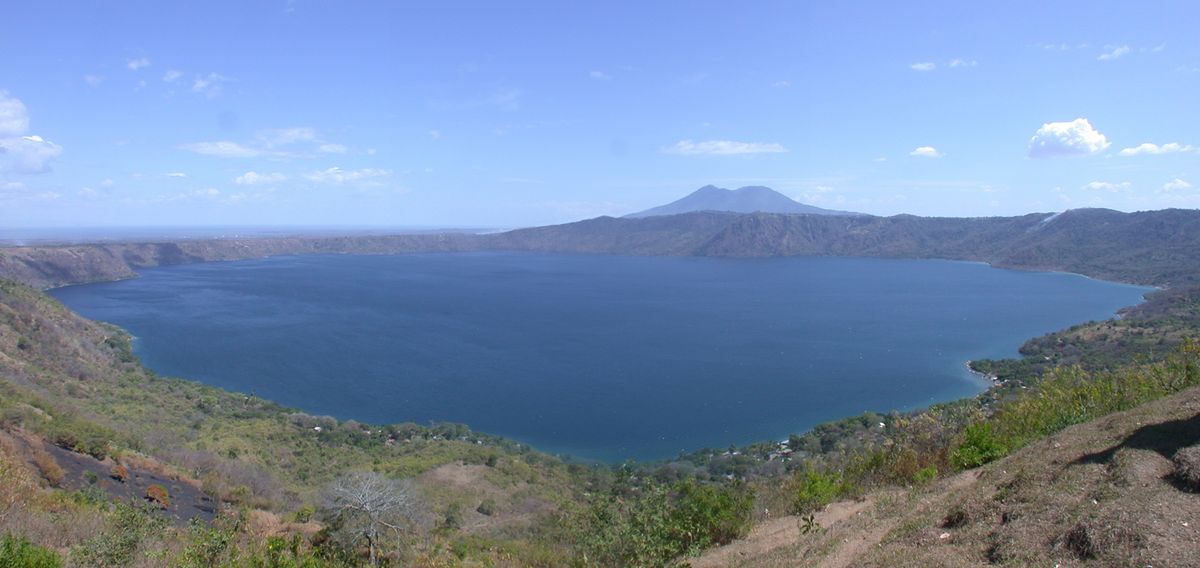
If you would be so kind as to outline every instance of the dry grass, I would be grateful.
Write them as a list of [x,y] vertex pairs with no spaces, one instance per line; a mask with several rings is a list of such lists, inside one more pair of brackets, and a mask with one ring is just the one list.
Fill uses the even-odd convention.
[[811,534],[801,535],[794,543],[759,554],[740,557],[727,565],[769,567],[796,566],[855,566],[896,568],[1014,566],[1200,566],[1200,494],[1191,489],[1200,467],[1200,388],[1193,388],[1167,398],[1068,429],[966,475],[978,475],[977,481],[949,478],[925,488],[872,496],[880,505]]
[[51,490],[44,488],[39,471],[27,461],[27,451],[24,441],[8,432],[0,431],[0,534],[11,534],[28,539],[46,547],[62,552],[83,541],[101,529],[104,523],[103,514],[99,511],[70,502]]

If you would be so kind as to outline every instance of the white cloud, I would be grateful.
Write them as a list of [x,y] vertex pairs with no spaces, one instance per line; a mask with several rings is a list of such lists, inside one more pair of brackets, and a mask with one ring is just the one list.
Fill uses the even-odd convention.
[[183,76],[183,72],[178,70],[170,69],[163,74],[162,80],[165,82],[171,83],[176,81]]
[[37,135],[25,135],[29,126],[28,112],[22,101],[9,95],[7,91],[0,89],[0,155],[7,157],[0,165],[4,169],[20,173],[43,173],[49,171],[49,161],[62,154],[62,147]]
[[35,135],[25,136],[0,139],[0,153],[8,155],[10,159],[9,169],[21,173],[43,173],[50,170],[49,161],[62,153],[62,147]]
[[604,81],[611,80],[613,77],[605,72],[597,70],[589,71],[589,77],[594,80],[600,80]]
[[337,184],[338,185],[363,181],[390,176],[392,171],[383,169],[367,168],[356,170],[344,170],[336,166],[323,170],[315,171],[305,175],[308,180],[317,183]]
[[1107,51],[1098,56],[1097,60],[1105,61],[1114,60],[1122,56],[1127,54],[1131,51],[1130,47],[1126,45],[1121,45],[1123,46],[1112,47]]
[[246,158],[255,157],[261,155],[262,151],[257,149],[244,146],[235,142],[227,141],[217,141],[213,142],[200,142],[183,145],[179,148],[204,155],[231,158]]
[[1116,183],[1104,181],[1094,181],[1084,185],[1081,189],[1096,191],[1106,191],[1115,192],[1129,189],[1132,185],[1128,182],[1122,182]]
[[1144,143],[1137,146],[1123,149],[1118,154],[1122,156],[1134,156],[1144,154],[1161,154],[1183,152],[1191,152],[1197,149],[1189,145],[1182,145],[1178,143],[1168,143],[1160,146],[1152,143]]
[[83,75],[83,79],[90,87],[95,87],[99,85],[104,81],[104,77],[90,74]]
[[932,158],[940,158],[944,156],[944,153],[940,152],[935,148],[930,146],[924,146],[916,148],[909,153],[910,156]]
[[180,172],[171,172],[165,174],[166,177],[177,178],[186,178],[188,177],[186,173]]
[[948,65],[952,68],[971,67],[977,66],[978,62],[975,60],[970,60],[959,58],[955,58],[950,61]]
[[253,171],[249,171],[233,179],[237,185],[249,185],[272,184],[286,181],[287,177],[283,174],[278,172],[272,173],[260,174]]
[[927,72],[932,71],[936,69],[936,64],[932,62],[920,62],[909,65],[912,70],[923,72]]
[[787,152],[786,148],[777,143],[742,142],[723,140],[714,140],[697,142],[690,140],[682,140],[671,146],[663,149],[663,153],[683,155],[732,155]]
[[1190,183],[1180,178],[1176,178],[1162,185],[1161,191],[1166,193],[1188,190],[1194,186]]
[[223,157],[244,158],[262,156],[267,156],[284,159],[293,158],[314,158],[318,153],[327,154],[344,154],[349,152],[349,148],[345,145],[323,141],[312,127],[292,127],[290,128],[266,129],[256,132],[254,139],[245,143],[230,141],[201,142],[182,145],[181,148],[201,154]]
[[197,75],[194,80],[191,91],[202,94],[210,98],[220,95],[222,91],[222,83],[229,81],[229,78],[216,73],[209,73],[206,75]]
[[7,91],[0,89],[0,137],[17,136],[27,133],[29,121],[27,110],[22,101],[9,95]]
[[265,147],[269,148],[316,140],[316,135],[314,129],[306,127],[294,127],[292,128],[272,129],[262,130],[257,133],[257,138]]
[[1029,154],[1030,158],[1048,158],[1094,154],[1107,148],[1110,144],[1104,135],[1093,128],[1086,118],[1078,118],[1073,121],[1044,123],[1030,140]]
[[786,88],[791,86],[790,81],[784,80],[780,80],[773,83],[773,86],[777,88]]
[[134,59],[130,59],[126,60],[126,65],[129,70],[134,71],[150,66],[151,64],[150,60],[144,57]]

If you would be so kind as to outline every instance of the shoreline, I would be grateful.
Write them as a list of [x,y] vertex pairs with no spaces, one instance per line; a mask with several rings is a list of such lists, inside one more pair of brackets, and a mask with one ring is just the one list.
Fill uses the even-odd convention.
[[[936,405],[975,399],[985,396],[1007,383],[998,381],[998,377],[984,373],[975,369],[972,360],[966,360],[962,365],[971,381],[982,388],[977,393],[948,400],[928,402],[907,409],[901,412],[908,413],[917,413],[922,412]],[[557,451],[553,449],[542,450],[542,448],[508,436],[496,435],[509,440],[533,447],[533,448],[569,461],[614,464],[625,462],[630,459],[619,459],[609,460],[585,457],[568,451]],[[798,434],[803,434],[813,430],[822,424],[831,423],[853,415],[848,416],[818,423],[808,428],[783,433],[771,439],[780,439],[787,435]],[[296,256],[319,256],[324,255],[341,256],[349,253],[309,253],[294,254],[283,253],[260,258]],[[664,458],[634,459],[634,463],[647,464],[662,463],[671,459],[669,456]],[[210,261],[204,260],[193,262],[186,264],[198,264],[208,262],[229,262],[254,259],[219,259]],[[704,445],[691,449],[681,451],[684,453],[693,453],[715,448],[715,446]],[[1145,302],[1145,294],[1137,303],[1121,308],[1109,318],[1116,317],[1121,311]],[[472,251],[439,251],[433,254],[464,254]],[[754,440],[738,446],[746,447],[765,443],[761,440]],[[1012,270],[993,266],[988,263],[967,261],[973,264],[982,264],[990,268],[996,268],[1002,270]],[[184,380],[210,386],[214,386],[202,381],[180,377]],[[916,260],[938,260],[944,262],[964,262],[950,259],[912,259]],[[122,278],[114,281],[133,279],[141,275],[136,275],[129,278]],[[137,338],[129,334],[136,348]],[[887,409],[879,413],[884,414],[898,409]],[[801,256],[787,257],[780,256],[776,258],[806,258]],[[859,259],[865,257],[844,256],[848,259]],[[1099,282],[1109,282],[1104,280],[1087,278]],[[341,419],[353,419],[353,416],[346,416]],[[1143,287],[1138,285],[1119,283],[1124,285]],[[239,392],[231,389],[222,389],[231,392]],[[394,253],[399,254],[422,254],[420,253]],[[1050,330],[1045,333],[1052,333],[1059,330]],[[506,252],[504,251],[481,251],[485,252]],[[1031,338],[1023,338],[1022,343]],[[510,251],[514,252],[531,252],[529,251]],[[96,285],[101,282],[91,282]],[[156,266],[147,268],[161,268]],[[162,269],[170,266],[161,266]],[[68,286],[79,285],[83,284],[73,284]]]
[[990,385],[988,390],[995,387],[1003,385],[1005,382],[1000,381],[997,375],[989,374],[976,370],[973,366],[973,360],[966,360],[963,365],[964,369],[971,375],[981,380],[985,381]]
[[[24,283],[45,292],[63,287],[138,279],[140,270],[183,264],[261,259],[282,256],[335,255],[401,255],[427,253],[524,252],[592,255],[612,253],[593,250],[533,250],[509,243],[488,243],[487,238],[495,233],[483,235],[449,231],[418,234],[394,233],[331,235],[225,237],[154,241],[137,239],[52,245],[0,246],[0,269],[9,268],[16,272],[0,276]],[[993,269],[1071,275],[1094,281],[1147,289],[1137,302],[1119,309],[1107,319],[1120,319],[1126,311],[1151,301],[1152,297],[1174,286],[1162,283],[1136,283],[1123,279],[1094,276],[1050,266],[1016,266],[990,260],[917,255],[883,256],[864,254],[818,254],[771,254],[773,258],[827,257],[926,260],[980,264]],[[973,396],[923,405],[907,412],[920,412],[938,404],[980,398],[1004,385],[993,376],[977,371],[969,359],[963,365],[972,381],[980,381],[983,391]],[[43,277],[40,282],[26,282],[27,278],[39,279],[40,274],[21,270],[31,257],[50,263],[76,261],[52,280]],[[745,258],[737,255],[707,254],[697,249],[672,253],[624,254],[637,257],[654,256],[709,258]],[[132,256],[116,254],[122,251],[137,252]],[[187,249],[169,253],[181,244]]]

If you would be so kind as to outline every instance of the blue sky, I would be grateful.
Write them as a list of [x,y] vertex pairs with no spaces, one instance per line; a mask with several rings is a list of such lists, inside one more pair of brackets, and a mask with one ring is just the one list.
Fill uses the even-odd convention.
[[1004,2],[984,9],[980,3],[630,2],[293,2],[22,2],[5,5],[0,54],[0,226],[265,225],[522,226],[628,213],[675,199],[703,185],[766,185],[813,205],[881,214],[1007,215],[1090,206],[1135,210],[1200,206],[1200,41],[1194,32],[1200,9],[1196,2]]

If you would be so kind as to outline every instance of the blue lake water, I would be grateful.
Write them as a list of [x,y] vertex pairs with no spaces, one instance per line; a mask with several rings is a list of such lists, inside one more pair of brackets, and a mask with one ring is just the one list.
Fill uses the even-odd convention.
[[781,438],[825,421],[873,410],[909,409],[977,394],[987,386],[964,370],[966,359],[1015,356],[1023,340],[1077,323],[1110,317],[1118,308],[1137,303],[1148,288],[1101,282],[1070,274],[1017,272],[964,262],[846,258],[729,259],[506,253],[460,253],[381,256],[296,256],[146,269],[140,279],[61,288],[51,294],[84,316],[117,324],[137,336],[136,351],[152,370],[265,397],[309,412],[378,423],[452,421],[532,444],[542,450],[607,461],[671,457],[684,450]]

